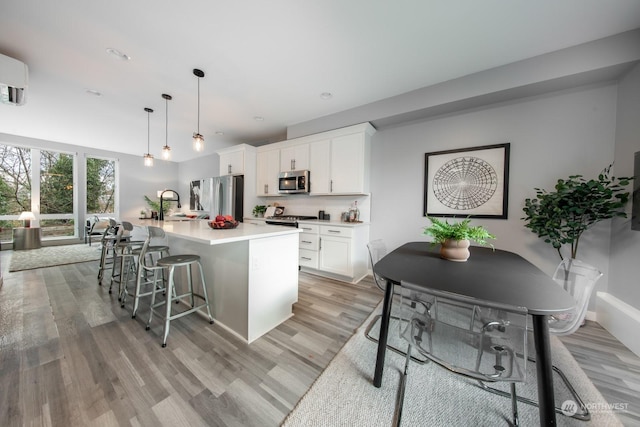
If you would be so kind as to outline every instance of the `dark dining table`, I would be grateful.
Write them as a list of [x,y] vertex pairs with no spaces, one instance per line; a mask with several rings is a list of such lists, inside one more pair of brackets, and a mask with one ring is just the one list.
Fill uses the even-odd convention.
[[384,299],[380,333],[374,377],[374,387],[381,387],[383,373],[394,287],[404,281],[430,288],[489,301],[525,307],[532,318],[535,345],[540,425],[553,426],[556,422],[548,316],[565,312],[573,308],[575,303],[571,295],[535,266],[519,255],[508,251],[482,247],[470,247],[470,259],[465,262],[448,261],[441,258],[437,247],[427,242],[409,242],[389,253],[375,264],[374,271],[387,281]]

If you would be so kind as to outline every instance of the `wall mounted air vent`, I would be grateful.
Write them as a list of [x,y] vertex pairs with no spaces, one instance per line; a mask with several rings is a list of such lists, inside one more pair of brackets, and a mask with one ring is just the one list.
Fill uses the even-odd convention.
[[12,105],[23,105],[26,101],[26,94],[28,83],[28,67],[23,63],[13,58],[0,54],[0,103]]

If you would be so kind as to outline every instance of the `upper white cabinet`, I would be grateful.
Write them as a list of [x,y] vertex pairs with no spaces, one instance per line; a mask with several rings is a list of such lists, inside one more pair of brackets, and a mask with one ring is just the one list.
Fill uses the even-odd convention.
[[375,131],[371,125],[367,123],[321,134],[328,137],[310,143],[310,178],[312,195],[334,195],[367,194],[369,190],[370,138]]
[[280,149],[280,172],[284,172],[296,170],[305,170],[309,169],[309,144],[302,144]]
[[[370,123],[365,123],[262,146],[257,148],[257,166],[256,197],[278,195],[278,173],[294,170],[310,170],[310,195],[361,195],[369,193],[369,174],[371,137],[376,131]],[[230,153],[226,156],[221,155],[220,174],[239,174],[240,167],[234,164],[234,159]]]
[[330,194],[331,190],[331,140],[329,139],[312,142],[310,146],[310,193],[315,195]]
[[280,170],[280,150],[276,149],[266,151],[258,151],[257,156],[257,175],[256,194],[258,197],[263,196],[278,196],[278,177]]
[[219,171],[220,175],[243,175],[246,169],[245,162],[245,150],[244,144],[236,146],[230,148],[218,151],[220,159],[220,166]]

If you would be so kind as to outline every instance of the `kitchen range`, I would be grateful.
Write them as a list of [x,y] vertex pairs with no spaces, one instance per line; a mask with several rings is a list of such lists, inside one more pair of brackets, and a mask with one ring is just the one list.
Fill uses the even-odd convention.
[[298,227],[298,221],[303,220],[314,220],[319,219],[315,216],[293,215],[284,215],[285,208],[282,206],[276,206],[272,207],[268,207],[265,213],[265,219],[267,224],[275,225],[279,225],[293,227]]

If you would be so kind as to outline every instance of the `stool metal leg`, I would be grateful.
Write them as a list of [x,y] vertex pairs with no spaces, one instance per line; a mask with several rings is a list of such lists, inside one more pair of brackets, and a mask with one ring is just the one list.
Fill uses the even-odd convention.
[[169,274],[169,277],[166,301],[166,311],[164,328],[163,333],[162,347],[166,347],[166,343],[168,336],[170,327],[171,315],[172,299],[174,284],[174,279],[175,267],[171,267]]
[[209,301],[208,298],[205,280],[202,266],[200,262],[197,262],[198,267],[199,269],[203,290],[203,294],[205,301],[207,312],[209,319],[209,323],[213,325],[214,321],[211,314]]

